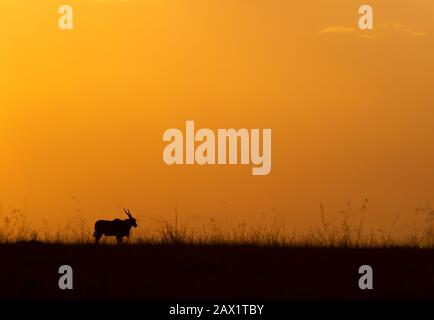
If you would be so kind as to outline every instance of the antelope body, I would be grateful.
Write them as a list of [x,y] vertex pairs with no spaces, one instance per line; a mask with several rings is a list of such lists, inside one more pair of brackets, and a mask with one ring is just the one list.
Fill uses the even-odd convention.
[[95,243],[98,244],[100,239],[103,235],[108,236],[115,236],[119,245],[122,243],[123,237],[129,237],[130,233],[130,229],[133,227],[137,227],[136,219],[132,217],[130,211],[126,209],[123,209],[129,218],[124,220],[119,219],[111,220],[112,221],[106,220],[100,220],[96,221],[94,235],[95,239]]

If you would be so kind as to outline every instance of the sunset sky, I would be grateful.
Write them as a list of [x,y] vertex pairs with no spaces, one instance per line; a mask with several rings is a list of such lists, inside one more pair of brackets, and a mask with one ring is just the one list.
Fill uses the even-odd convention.
[[[330,218],[350,201],[358,207],[364,198],[369,198],[368,223],[375,227],[391,225],[395,213],[410,219],[415,207],[434,201],[434,2],[430,0],[369,0],[374,10],[374,31],[358,30],[358,7],[366,2],[359,0],[310,0],[304,1],[266,0],[138,0],[118,1],[66,0],[60,1],[0,0],[0,215],[6,215],[13,207],[26,210],[31,221],[45,220],[60,225],[77,216],[77,205],[86,219],[123,217],[122,207],[128,207],[144,222],[156,217],[171,218],[176,205],[183,219],[221,218],[227,202],[227,220],[257,223],[261,213],[281,215],[287,224],[301,229],[319,222],[319,203],[323,203]],[[184,128],[186,120],[194,120],[198,128],[272,128],[272,170],[268,176],[252,176],[250,166],[167,166],[162,160],[164,131],[169,128]],[[74,8],[74,30],[59,30],[58,7],[68,3]]]

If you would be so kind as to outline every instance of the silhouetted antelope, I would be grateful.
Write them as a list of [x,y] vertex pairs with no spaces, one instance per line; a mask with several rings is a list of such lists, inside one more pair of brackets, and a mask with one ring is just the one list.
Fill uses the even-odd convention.
[[109,236],[116,236],[118,244],[121,244],[124,236],[129,237],[131,227],[137,227],[136,221],[135,217],[134,219],[128,209],[123,209],[129,218],[124,220],[116,219],[111,221],[105,220],[98,220],[95,224],[95,230],[94,232],[95,242],[97,245],[102,235]]

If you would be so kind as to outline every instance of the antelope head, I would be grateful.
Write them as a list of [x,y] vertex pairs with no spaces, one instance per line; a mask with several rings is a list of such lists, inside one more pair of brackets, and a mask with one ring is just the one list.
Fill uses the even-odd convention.
[[130,213],[129,209],[125,209],[124,207],[124,210],[128,217],[127,221],[129,221],[132,226],[137,227],[136,219],[132,217],[131,213]]

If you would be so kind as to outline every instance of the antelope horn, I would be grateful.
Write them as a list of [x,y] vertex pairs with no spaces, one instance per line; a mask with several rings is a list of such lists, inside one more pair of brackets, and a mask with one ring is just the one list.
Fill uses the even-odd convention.
[[124,208],[124,212],[126,213],[128,217],[131,217],[129,213],[129,211],[126,211],[128,210]]

